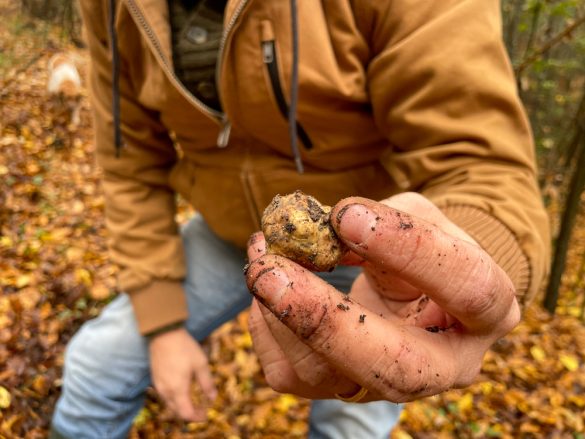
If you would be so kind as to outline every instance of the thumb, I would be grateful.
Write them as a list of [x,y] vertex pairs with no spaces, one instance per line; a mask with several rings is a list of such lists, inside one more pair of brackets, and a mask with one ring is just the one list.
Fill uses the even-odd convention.
[[475,244],[475,240],[464,231],[452,222],[434,203],[419,193],[411,192],[405,192],[393,196],[381,201],[380,203],[403,212],[408,213],[424,220],[441,228],[444,232],[461,239]]

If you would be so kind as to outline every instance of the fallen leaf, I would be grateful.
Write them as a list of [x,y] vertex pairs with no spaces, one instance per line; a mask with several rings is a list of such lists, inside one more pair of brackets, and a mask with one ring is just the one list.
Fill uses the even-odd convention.
[[23,274],[25,275],[21,275],[16,279],[15,286],[20,289],[30,284],[31,280],[31,276],[27,274]]
[[579,360],[574,355],[562,354],[559,358],[560,361],[565,368],[570,371],[576,371],[579,367]]
[[91,288],[90,293],[91,298],[99,301],[107,299],[111,294],[111,292],[109,288],[105,285],[101,283],[97,283]]
[[0,385],[0,409],[5,409],[11,406],[11,396],[8,390]]
[[276,410],[282,413],[286,413],[290,411],[294,407],[298,406],[298,398],[292,395],[288,394],[283,394],[276,400],[275,406]]
[[468,412],[472,409],[473,405],[474,397],[473,399],[473,394],[469,393],[466,393],[461,397],[457,403],[458,408],[460,412],[465,413],[463,412]]
[[92,282],[92,277],[89,271],[84,268],[77,268],[75,271],[75,277],[76,281],[83,284],[87,286],[91,286]]
[[546,354],[542,348],[538,346],[533,346],[530,348],[530,352],[532,356],[537,362],[541,362],[546,358]]

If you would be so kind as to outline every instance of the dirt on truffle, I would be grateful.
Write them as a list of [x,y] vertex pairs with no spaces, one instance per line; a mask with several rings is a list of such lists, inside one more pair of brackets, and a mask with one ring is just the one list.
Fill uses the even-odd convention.
[[313,197],[298,190],[293,193],[285,196],[277,195],[265,209],[262,219],[262,230],[266,240],[266,250],[268,254],[275,254],[286,257],[307,268],[314,271],[332,271],[347,251],[347,247],[340,241],[330,223],[330,217],[331,207],[322,204]]

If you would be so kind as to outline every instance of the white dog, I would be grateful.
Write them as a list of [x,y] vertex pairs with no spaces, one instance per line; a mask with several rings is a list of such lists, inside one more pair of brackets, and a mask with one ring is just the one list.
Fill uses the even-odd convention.
[[57,53],[51,57],[48,63],[48,77],[47,90],[50,96],[54,96],[59,98],[61,103],[68,106],[71,111],[71,125],[76,126],[80,123],[81,91],[81,79],[77,68],[74,61],[68,56],[62,53]]

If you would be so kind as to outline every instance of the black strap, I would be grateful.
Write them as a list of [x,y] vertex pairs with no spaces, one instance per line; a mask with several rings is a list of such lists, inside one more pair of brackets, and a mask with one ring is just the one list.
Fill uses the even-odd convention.
[[296,119],[298,96],[298,59],[299,55],[298,40],[298,21],[296,0],[290,0],[292,37],[292,50],[291,83],[290,97],[288,117],[289,134],[290,142],[297,170],[301,175],[304,171],[304,167],[301,158],[297,140],[297,126]]
[[116,30],[115,29],[116,7],[116,0],[109,0],[109,29],[112,58],[112,109],[114,129],[114,141],[116,157],[119,157],[122,146],[120,119],[120,103],[119,80],[119,55]]

